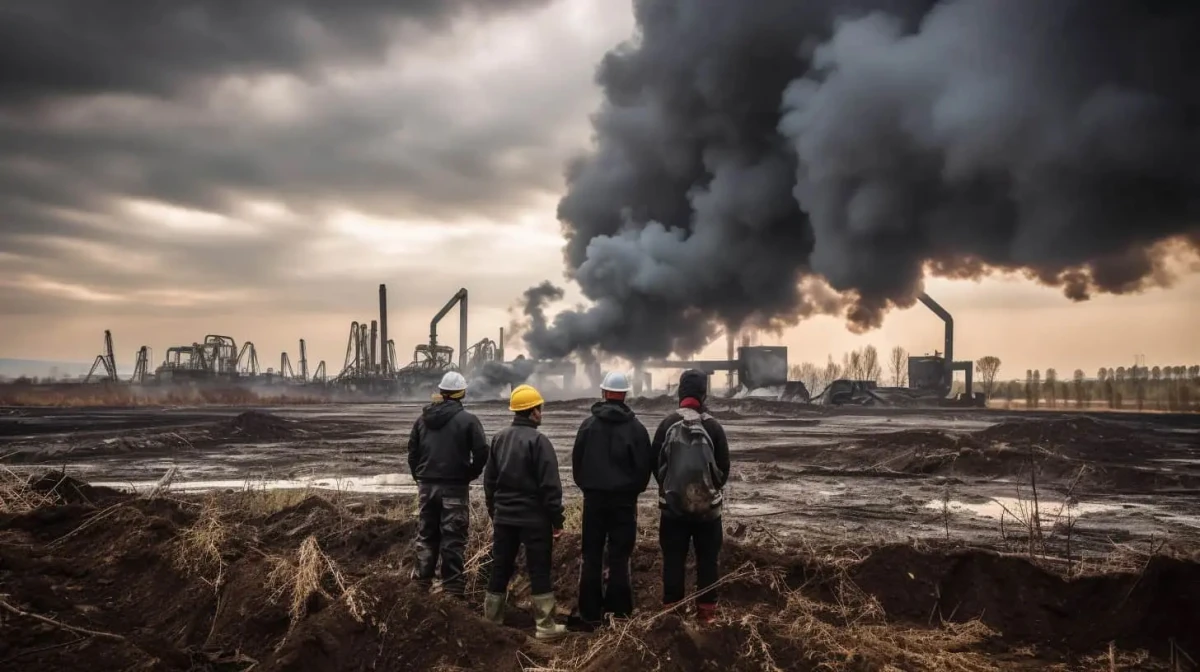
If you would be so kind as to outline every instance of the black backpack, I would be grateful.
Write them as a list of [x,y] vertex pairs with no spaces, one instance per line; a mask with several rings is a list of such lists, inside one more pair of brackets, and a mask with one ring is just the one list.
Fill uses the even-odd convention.
[[697,519],[710,519],[720,515],[723,498],[720,488],[716,485],[719,481],[719,470],[715,462],[713,441],[703,425],[703,420],[710,417],[684,407],[679,412],[682,418],[667,429],[663,445],[663,454],[659,463],[660,505],[678,516]]

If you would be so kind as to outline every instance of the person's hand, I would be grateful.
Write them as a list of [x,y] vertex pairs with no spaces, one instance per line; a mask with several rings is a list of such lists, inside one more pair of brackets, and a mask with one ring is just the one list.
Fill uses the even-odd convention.
[[552,535],[553,539],[557,540],[562,536],[563,532],[563,528],[557,528],[552,531]]

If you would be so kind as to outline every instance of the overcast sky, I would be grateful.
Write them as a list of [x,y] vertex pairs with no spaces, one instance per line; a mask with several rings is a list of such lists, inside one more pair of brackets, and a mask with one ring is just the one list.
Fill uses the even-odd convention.
[[[562,280],[562,241],[554,210],[563,190],[563,164],[589,145],[589,117],[601,100],[592,75],[604,53],[632,34],[630,3],[611,0],[297,1],[271,11],[215,0],[131,1],[115,6],[90,0],[0,1],[0,357],[86,361],[100,350],[103,329],[112,329],[123,369],[143,343],[156,352],[218,332],[256,343],[265,368],[306,337],[312,362],[327,360],[331,374],[340,369],[350,320],[375,318],[377,284],[389,284],[391,332],[403,360],[427,333],[429,318],[460,285],[471,290],[470,341],[497,334],[523,289],[543,279]],[[1194,275],[1172,289],[1071,305],[1059,292],[1012,279],[974,283],[932,282],[929,291],[956,315],[962,356],[1000,355],[1010,373],[1034,366],[1068,369],[1126,364],[1143,352],[1150,362],[1182,364],[1200,360],[1200,284]],[[940,345],[938,322],[921,308],[888,316],[881,330],[853,337],[834,318],[817,318],[786,334],[762,338],[790,345],[794,362],[868,343],[924,351]],[[457,342],[457,319],[444,323],[442,342]]]

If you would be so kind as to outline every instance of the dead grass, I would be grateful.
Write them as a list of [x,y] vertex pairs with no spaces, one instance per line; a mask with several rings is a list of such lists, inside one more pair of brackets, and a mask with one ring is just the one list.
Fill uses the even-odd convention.
[[47,493],[38,492],[29,487],[27,479],[4,466],[0,466],[0,513],[7,513],[12,514],[25,513],[46,506],[53,506],[61,502],[61,498],[55,489]]
[[[1000,669],[985,656],[968,650],[996,634],[978,620],[964,623],[945,622],[929,628],[914,628],[889,624],[879,604],[843,575],[835,590],[837,598],[833,603],[820,602],[786,586],[778,570],[762,569],[748,563],[723,577],[717,584],[757,584],[786,596],[783,608],[764,606],[747,611],[726,611],[715,628],[737,630],[743,642],[739,658],[753,662],[759,669],[771,672],[792,668],[798,654],[816,669],[835,671],[873,669],[913,672],[988,672]],[[587,639],[565,645],[558,655],[542,665],[523,664],[524,672],[555,672],[588,669],[608,669],[617,664],[629,664],[630,654],[639,658],[643,669],[660,669],[670,651],[663,650],[660,642],[648,643],[658,622],[669,614],[680,612],[696,598],[695,593],[675,607],[621,621]]]
[[337,563],[322,550],[315,536],[310,535],[304,539],[292,558],[273,556],[268,559],[275,564],[268,578],[268,583],[273,588],[272,600],[288,599],[292,628],[308,614],[308,606],[315,595],[333,602],[343,600],[353,618],[361,622],[365,619],[372,602],[356,583],[350,583]]
[[218,591],[224,583],[225,563],[223,556],[223,551],[230,537],[230,525],[222,520],[222,507],[217,496],[209,496],[205,501],[195,522],[180,533],[175,543],[174,565],[180,570],[199,577]]
[[332,403],[332,398],[306,391],[284,391],[279,394],[263,394],[249,388],[199,388],[166,386],[148,387],[119,384],[76,384],[34,385],[0,384],[0,406],[55,407],[77,408],[96,407],[147,407],[213,405],[249,406],[279,404],[309,404]]

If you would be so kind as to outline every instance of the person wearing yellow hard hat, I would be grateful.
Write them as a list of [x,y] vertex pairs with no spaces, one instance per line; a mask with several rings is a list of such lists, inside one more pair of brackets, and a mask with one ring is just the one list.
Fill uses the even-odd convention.
[[556,603],[551,575],[553,539],[561,534],[563,523],[562,490],[555,451],[550,441],[538,428],[541,424],[544,400],[539,392],[530,385],[521,385],[512,390],[509,407],[514,414],[512,424],[493,436],[484,475],[484,485],[487,508],[493,523],[493,564],[484,606],[484,618],[498,624],[503,622],[508,587],[520,547],[524,546],[536,621],[536,638],[544,640],[558,639],[566,633],[566,627],[554,621]]

